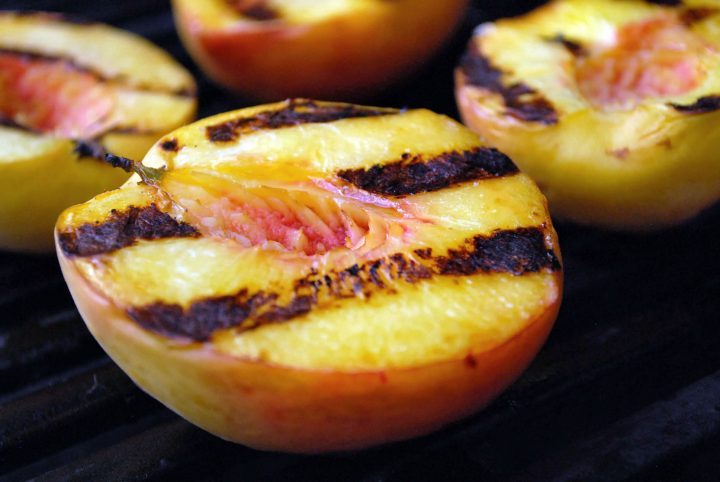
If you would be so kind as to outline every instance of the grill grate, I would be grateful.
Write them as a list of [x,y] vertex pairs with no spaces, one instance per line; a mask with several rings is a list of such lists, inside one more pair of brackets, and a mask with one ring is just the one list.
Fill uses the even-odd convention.
[[[397,481],[412,480],[717,480],[720,476],[720,354],[716,343],[720,338],[720,286],[717,240],[720,235],[720,209],[716,207],[685,226],[652,236],[621,235],[559,224],[566,269],[566,298],[554,332],[535,363],[509,391],[485,411],[428,437],[356,453],[307,457],[259,452],[221,441],[187,423],[138,390],[101,351],[83,325],[66,290],[54,258],[0,254],[0,434],[0,479],[79,480],[313,480]],[[175,34],[167,0],[109,2],[46,0],[0,1],[1,8],[44,9],[80,14],[138,32],[159,44],[193,69]],[[450,81],[452,69],[474,24],[500,14],[515,14],[536,2],[485,2],[485,10],[473,7],[457,37],[423,74],[373,101],[390,106],[426,107],[456,116]],[[247,105],[241,100],[210,84],[194,71],[200,82],[202,116]]]

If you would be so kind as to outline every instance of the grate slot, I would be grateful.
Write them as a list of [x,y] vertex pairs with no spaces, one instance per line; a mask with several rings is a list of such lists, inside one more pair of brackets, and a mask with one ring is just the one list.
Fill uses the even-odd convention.
[[[40,480],[217,480],[378,481],[483,479],[488,481],[589,479],[696,480],[719,471],[717,455],[720,444],[720,355],[715,342],[720,339],[717,240],[720,235],[720,206],[679,228],[651,235],[624,235],[564,224],[558,225],[566,270],[566,298],[556,327],[544,351],[517,384],[487,410],[442,431],[422,438],[356,453],[306,457],[258,452],[217,439],[188,424],[145,395],[102,353],[76,314],[53,256],[34,256],[0,253],[0,439],[0,479],[24,480],[38,475]],[[2,8],[65,11],[133,30],[165,48],[191,69],[199,82],[201,117],[249,104],[203,78],[181,46],[174,30],[167,0],[112,2],[49,0],[7,0]],[[490,17],[519,13],[540,1],[516,0],[505,2],[475,1],[455,40],[422,73],[367,103],[397,107],[427,107],[456,116],[451,84],[452,70],[474,26]]]
[[78,365],[104,356],[102,351],[90,334],[74,308],[68,308],[34,320],[30,319],[15,329],[0,335],[0,399],[10,396],[10,392],[38,381],[46,377],[69,370]]
[[104,359],[100,364],[57,384],[4,404],[0,413],[0,473],[15,469],[111,428],[135,421],[150,412],[159,410],[162,406],[138,390],[126,376],[108,359]]

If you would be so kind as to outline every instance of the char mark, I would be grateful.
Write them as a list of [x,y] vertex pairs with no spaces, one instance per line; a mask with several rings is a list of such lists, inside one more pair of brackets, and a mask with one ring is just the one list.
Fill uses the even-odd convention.
[[262,291],[251,293],[244,289],[234,295],[208,298],[195,301],[186,308],[176,304],[157,303],[128,309],[127,314],[144,328],[166,336],[202,341],[208,341],[215,331],[232,328],[239,333],[270,324],[286,322],[300,317],[316,309],[335,305],[345,299],[360,298],[367,299],[379,292],[393,293],[397,283],[414,284],[438,276],[466,276],[481,273],[509,273],[517,276],[545,270],[558,271],[562,269],[558,257],[547,242],[545,226],[494,232],[489,235],[479,235],[467,240],[457,249],[451,250],[444,256],[433,256],[430,249],[421,250],[416,256],[399,253],[337,271],[319,272],[313,271],[308,275],[294,281],[287,294]]
[[67,257],[80,257],[91,256],[109,253],[134,244],[139,240],[149,240],[178,237],[196,237],[200,235],[195,228],[185,222],[179,222],[169,215],[159,210],[155,204],[140,208],[132,206],[121,212],[113,210],[109,218],[102,222],[84,224],[78,227],[59,233],[60,248]]
[[447,256],[438,258],[437,265],[440,273],[446,275],[469,275],[481,272],[505,272],[517,275],[521,275],[528,272],[536,272],[546,268],[560,270],[559,260],[554,251],[547,247],[544,231],[534,228],[519,228],[511,231],[500,231],[489,237],[476,236],[469,245],[457,250],[450,250]]
[[125,77],[121,76],[113,77],[109,77],[102,73],[88,66],[79,64],[73,59],[65,56],[53,55],[14,49],[0,48],[0,55],[14,56],[26,61],[35,61],[51,63],[59,62],[69,69],[84,73],[92,76],[100,82],[114,82],[131,88],[135,90],[149,92],[168,93],[180,97],[193,97],[195,94],[194,90],[190,90],[184,89],[172,92],[165,89],[152,88],[147,86],[139,85],[130,85]]
[[171,139],[167,139],[163,140],[160,144],[160,148],[165,151],[168,152],[177,152],[179,149],[179,144],[177,139],[175,138],[169,138]]
[[368,169],[341,170],[337,175],[342,179],[364,190],[378,194],[393,196],[409,195],[443,189],[459,183],[516,174],[518,169],[510,158],[493,148],[476,148],[461,152],[448,152],[427,160],[420,155],[404,154],[402,160],[374,166]]
[[267,0],[227,0],[227,2],[230,6],[232,8],[241,15],[250,18],[254,20],[263,21],[273,20],[279,18],[279,12],[268,5]]
[[673,6],[679,6],[683,4],[683,0],[645,0],[647,4],[648,3],[660,5]]
[[689,8],[691,7],[683,9],[680,13],[680,21],[687,26],[690,27],[696,23],[700,22],[713,15],[717,14],[720,10],[714,7],[705,7]]
[[699,114],[708,113],[720,110],[720,95],[712,95],[708,96],[699,97],[695,103],[683,105],[683,104],[670,103],[669,105],[677,111],[686,114]]
[[30,133],[41,135],[43,133],[39,131],[20,124],[16,120],[9,117],[0,113],[0,126],[13,128],[21,130]]
[[587,51],[583,45],[577,41],[569,39],[562,34],[558,34],[553,37],[549,39],[550,42],[559,44],[563,46],[566,50],[576,57],[581,57],[587,55]]
[[400,111],[387,109],[383,110],[367,108],[353,105],[319,105],[313,101],[302,99],[292,99],[287,101],[286,105],[281,109],[261,112],[249,117],[230,120],[219,124],[206,127],[206,133],[209,140],[213,142],[227,142],[235,140],[243,133],[266,129],[275,129],[312,123],[327,123],[347,119],[391,115]]
[[475,40],[472,40],[460,63],[460,68],[467,80],[468,84],[479,87],[494,93],[498,94],[502,97],[506,107],[506,114],[523,121],[552,125],[558,123],[558,115],[552,104],[536,90],[521,82],[517,82],[507,86],[503,81],[504,72],[497,68],[492,63],[481,51]]
[[0,13],[2,16],[25,17],[32,17],[45,20],[56,21],[78,25],[92,25],[97,24],[97,22],[88,18],[73,14],[53,12],[49,12],[37,10],[11,10]]

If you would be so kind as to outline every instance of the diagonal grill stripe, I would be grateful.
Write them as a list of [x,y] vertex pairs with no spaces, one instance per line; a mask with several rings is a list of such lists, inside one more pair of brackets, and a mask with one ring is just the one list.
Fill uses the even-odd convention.
[[219,124],[207,126],[205,131],[210,142],[228,142],[236,139],[243,133],[266,129],[275,129],[313,123],[325,123],[354,118],[394,115],[402,111],[390,109],[375,109],[352,105],[319,105],[310,100],[302,99],[289,99],[283,108],[260,112],[252,116],[233,119]]
[[544,226],[498,231],[488,235],[479,235],[469,239],[459,248],[451,250],[444,256],[434,256],[430,249],[418,250],[413,257],[400,253],[352,266],[342,271],[316,272],[294,281],[289,298],[279,293],[260,291],[252,293],[243,290],[234,295],[208,298],[194,301],[186,310],[176,304],[157,303],[128,309],[128,315],[144,328],[167,336],[187,338],[197,341],[207,341],[216,330],[234,328],[240,331],[248,331],[267,324],[286,322],[341,300],[362,296],[366,298],[377,292],[392,292],[395,283],[418,283],[437,276],[466,276],[481,273],[508,273],[518,276],[544,270],[556,271],[562,269],[558,257],[547,243]]
[[60,62],[73,70],[91,75],[98,80],[102,82],[115,82],[138,91],[153,92],[170,94],[182,97],[191,97],[195,95],[194,91],[185,90],[173,91],[165,89],[140,85],[131,85],[126,78],[120,77],[109,77],[96,70],[89,66],[79,64],[73,59],[69,57],[58,55],[50,55],[42,53],[0,47],[0,55],[15,56],[25,60],[48,62]]
[[393,196],[409,195],[443,189],[459,183],[516,174],[518,169],[509,157],[493,148],[476,148],[460,152],[447,152],[426,160],[420,155],[404,154],[402,160],[374,166],[368,169],[343,170],[338,172],[338,177],[364,190],[377,194]]
[[133,206],[122,212],[112,210],[110,217],[102,222],[92,224],[88,223],[58,234],[59,245],[63,253],[69,257],[80,257],[104,254],[132,245],[139,239],[149,240],[176,237],[195,237],[200,235],[196,229],[187,223],[179,222],[169,215],[159,210],[155,204],[140,208]]
[[540,92],[521,82],[515,82],[507,86],[504,79],[505,73],[494,65],[488,57],[483,53],[474,38],[460,61],[460,70],[464,75],[468,84],[485,89],[490,92],[496,93],[502,97],[506,107],[505,114],[527,122],[534,122],[549,125],[558,124],[558,114],[553,105]]
[[710,95],[698,98],[694,103],[688,104],[681,104],[671,103],[668,105],[677,111],[686,114],[700,114],[714,112],[720,109],[720,95]]

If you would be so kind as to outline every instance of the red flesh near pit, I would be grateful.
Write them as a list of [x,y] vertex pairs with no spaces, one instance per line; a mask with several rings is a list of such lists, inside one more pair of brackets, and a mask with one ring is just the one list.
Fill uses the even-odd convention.
[[329,252],[351,252],[357,257],[372,256],[397,248],[407,242],[412,232],[412,225],[422,221],[407,212],[410,207],[355,189],[351,192],[335,187],[326,181],[300,183],[284,186],[247,187],[207,174],[194,173],[181,179],[164,179],[162,188],[183,211],[186,217],[203,235],[233,240],[247,248],[255,247],[272,248],[308,256],[322,255]]
[[611,47],[599,49],[578,60],[577,71],[577,80],[580,92],[598,108],[630,108],[646,98],[678,95],[683,94],[697,87],[705,76],[699,56],[709,47],[699,36],[688,29],[676,15],[663,15],[645,21],[629,23],[618,30],[615,44]]
[[91,138],[96,136],[108,127],[109,114],[114,106],[110,88],[90,73],[83,71],[63,60],[38,59],[27,56],[4,53],[0,55],[0,116],[25,128],[68,138]]

